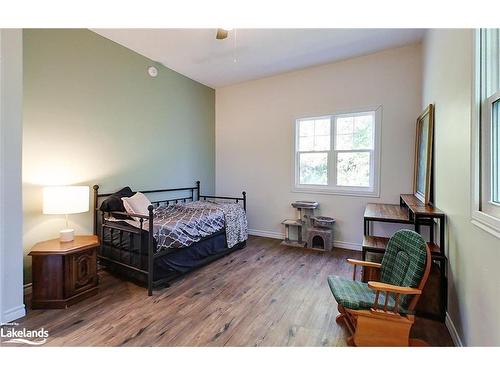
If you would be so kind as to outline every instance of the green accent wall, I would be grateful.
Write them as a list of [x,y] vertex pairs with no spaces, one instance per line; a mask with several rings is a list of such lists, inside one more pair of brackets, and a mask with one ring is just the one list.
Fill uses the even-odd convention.
[[[168,68],[88,30],[82,29],[28,29],[23,31],[24,92],[23,97],[23,209],[24,219],[23,238],[25,255],[36,242],[56,237],[65,224],[63,215],[42,215],[42,187],[47,185],[74,184],[90,185],[99,184],[101,192],[112,192],[126,185],[137,190],[150,188],[192,186],[199,179],[204,193],[214,193],[215,157],[215,91]],[[69,215],[70,223],[78,235],[92,233],[92,213]],[[31,260],[25,256],[25,283],[31,282]],[[147,68],[152,65],[158,68],[160,74],[154,79],[147,74]]]

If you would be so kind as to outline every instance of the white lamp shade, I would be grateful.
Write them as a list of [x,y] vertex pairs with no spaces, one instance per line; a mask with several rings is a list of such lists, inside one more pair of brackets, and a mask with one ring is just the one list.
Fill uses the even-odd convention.
[[52,186],[43,188],[43,214],[70,214],[86,212],[89,210],[89,186]]

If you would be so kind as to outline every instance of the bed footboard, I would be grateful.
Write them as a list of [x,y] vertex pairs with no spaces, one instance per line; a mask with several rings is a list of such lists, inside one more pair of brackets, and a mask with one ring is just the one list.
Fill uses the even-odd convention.
[[198,200],[202,200],[206,201],[208,199],[215,199],[235,201],[235,203],[237,203],[242,202],[244,210],[246,211],[246,193],[244,190],[241,197],[230,197],[224,196],[204,195],[200,195]]

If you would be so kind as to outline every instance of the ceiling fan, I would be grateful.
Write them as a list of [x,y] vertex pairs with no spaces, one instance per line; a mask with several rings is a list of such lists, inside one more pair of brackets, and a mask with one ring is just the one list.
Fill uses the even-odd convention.
[[233,29],[228,29],[218,28],[217,31],[216,35],[216,39],[221,40],[226,39],[228,36],[228,32],[232,30]]

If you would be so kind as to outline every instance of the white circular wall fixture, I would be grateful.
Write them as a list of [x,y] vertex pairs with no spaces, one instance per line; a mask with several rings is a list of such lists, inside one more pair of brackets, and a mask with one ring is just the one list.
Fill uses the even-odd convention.
[[152,77],[156,77],[158,74],[158,69],[156,67],[152,66],[151,66],[149,67],[148,68],[148,74]]

